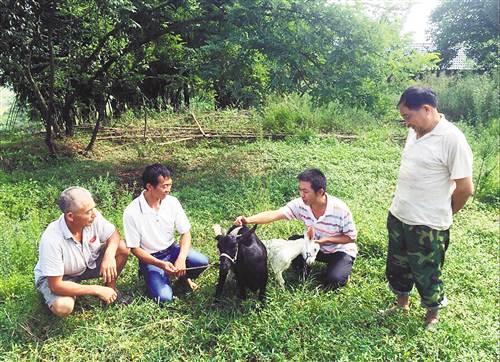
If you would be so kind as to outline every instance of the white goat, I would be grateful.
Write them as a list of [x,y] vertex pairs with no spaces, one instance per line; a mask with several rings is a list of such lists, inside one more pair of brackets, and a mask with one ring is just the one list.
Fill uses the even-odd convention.
[[284,288],[285,282],[282,275],[283,271],[289,268],[291,263],[297,256],[302,255],[307,265],[313,265],[320,248],[319,244],[311,240],[315,232],[311,228],[304,234],[304,238],[293,240],[276,239],[262,240],[263,244],[266,246],[271,267],[280,286]]

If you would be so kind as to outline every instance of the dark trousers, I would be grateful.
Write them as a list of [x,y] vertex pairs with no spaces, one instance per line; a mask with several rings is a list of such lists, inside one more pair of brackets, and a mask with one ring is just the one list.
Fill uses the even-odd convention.
[[[325,287],[328,289],[334,290],[339,288],[345,286],[352,271],[352,269],[355,258],[343,252],[338,252],[330,254],[327,254],[320,251],[315,260],[322,262],[327,263],[327,269],[325,277]],[[296,271],[300,272],[303,271],[304,275],[308,275],[308,266],[306,265],[302,255],[300,255],[292,261],[292,268]],[[290,241],[304,236],[298,235],[294,235],[289,238]]]
[[344,252],[337,252],[330,254],[326,254],[320,251],[317,256],[315,260],[322,262],[327,263],[327,267],[325,279],[325,286],[330,289],[334,290],[339,288],[345,286],[352,271],[353,264],[355,258],[349,255]]

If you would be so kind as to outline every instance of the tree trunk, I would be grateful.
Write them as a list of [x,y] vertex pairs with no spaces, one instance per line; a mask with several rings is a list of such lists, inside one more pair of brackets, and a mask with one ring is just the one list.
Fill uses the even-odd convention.
[[101,123],[105,121],[106,114],[105,113],[105,102],[103,97],[99,96],[98,100],[96,106],[97,104],[98,117],[94,128],[93,131],[91,139],[88,145],[85,150],[85,152],[89,152],[92,151],[94,144],[96,140],[98,131]]
[[189,86],[186,81],[186,83],[183,84],[183,91],[184,101],[185,107],[189,109],[190,105],[190,97]]
[[71,116],[71,110],[74,104],[75,94],[74,96],[74,93],[66,96],[65,102],[62,111],[62,119],[64,123],[65,129],[65,135],[70,137],[74,136],[74,132],[75,132],[74,128],[75,124],[75,118]]
[[53,141],[53,137],[52,124],[53,122],[50,116],[51,115],[48,115],[50,119],[45,119],[45,128],[46,132],[45,139],[45,143],[47,146],[49,150],[49,154],[53,157],[55,157],[57,152],[56,153],[56,148],[54,143]]

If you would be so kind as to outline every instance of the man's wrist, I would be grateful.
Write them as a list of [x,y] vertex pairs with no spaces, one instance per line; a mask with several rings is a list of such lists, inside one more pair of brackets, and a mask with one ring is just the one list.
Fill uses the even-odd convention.
[[187,258],[187,255],[183,256],[185,255],[179,255],[176,261],[176,263],[179,262],[184,262],[184,264]]

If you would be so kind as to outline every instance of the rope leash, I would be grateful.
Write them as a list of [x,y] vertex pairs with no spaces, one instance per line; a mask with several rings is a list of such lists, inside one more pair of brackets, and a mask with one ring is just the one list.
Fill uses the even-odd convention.
[[190,267],[182,269],[178,269],[184,271],[194,270],[198,269],[207,268],[207,269],[213,266],[218,266],[219,264],[219,262],[213,262],[215,263],[211,263],[205,266]]
[[[211,263],[206,266],[189,267],[187,268],[181,269],[179,270],[185,271],[194,270],[198,269],[207,268],[207,269],[213,266],[219,265],[221,263],[219,262],[213,262],[215,263]],[[238,245],[236,248],[236,252],[234,257],[232,257],[225,253],[220,254],[220,257],[225,257],[229,259],[233,264],[235,264],[237,259],[238,253]]]

